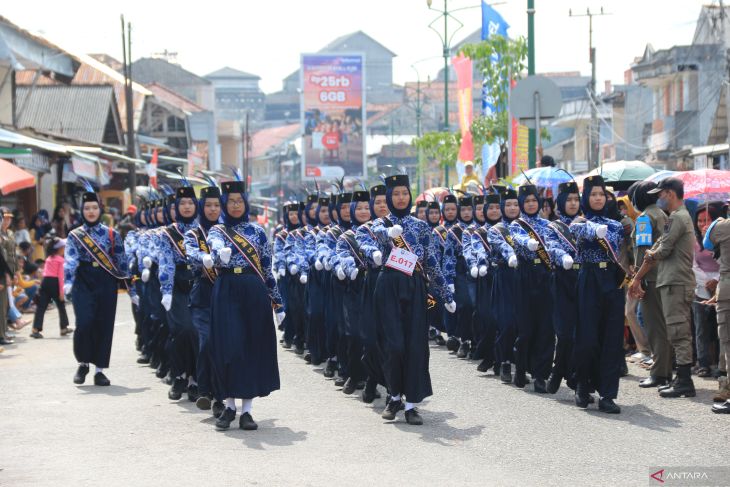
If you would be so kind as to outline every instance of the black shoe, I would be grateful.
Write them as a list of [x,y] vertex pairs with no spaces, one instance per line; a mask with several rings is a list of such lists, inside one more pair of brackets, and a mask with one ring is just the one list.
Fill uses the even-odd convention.
[[546,391],[551,394],[555,394],[559,389],[562,381],[562,377],[558,374],[551,372],[551,373],[548,379],[546,387]]
[[311,355],[312,354],[308,353],[306,354],[305,354],[303,358],[304,358],[305,363],[310,364],[311,364],[312,360],[311,359]]
[[595,403],[595,399],[593,395],[591,394],[589,394],[588,397],[588,402],[589,404],[593,404]]
[[327,361],[324,372],[323,373],[324,377],[329,378],[335,377],[334,376],[337,369],[337,364],[336,362],[331,360],[327,360]]
[[622,364],[620,376],[620,377],[624,377],[629,375],[629,370],[625,358]]
[[[32,338],[36,339],[40,339],[44,338],[40,331],[35,331],[28,335]],[[4,345],[13,343],[11,340],[10,343],[0,343],[0,344]],[[6,342],[8,341],[6,340],[5,340]]]
[[451,352],[456,352],[459,350],[460,344],[459,340],[456,338],[451,336],[447,338],[446,345],[447,349]]
[[299,355],[303,355],[304,353],[304,346],[301,344],[296,344],[295,347],[295,351],[294,349],[295,354]]
[[258,429],[258,425],[253,419],[250,413],[246,412],[240,416],[239,423],[239,429],[250,431]]
[[586,387],[578,383],[575,394],[575,403],[578,407],[583,409],[587,408],[590,403],[591,396],[588,392]]
[[411,409],[406,411],[405,412],[405,418],[407,423],[411,425],[422,425],[423,421],[417,409],[415,407]]
[[[7,338],[0,338],[0,345],[11,345],[15,343],[13,339]],[[43,336],[39,333],[41,332],[37,332],[38,335],[41,335],[33,338],[43,338]]]
[[509,384],[512,382],[512,378],[511,365],[510,363],[502,363],[501,365],[500,378],[502,383]]
[[470,347],[469,342],[464,341],[466,342],[461,343],[461,344],[458,349],[456,354],[457,358],[466,358],[469,352]]
[[217,419],[215,425],[216,429],[220,430],[224,430],[229,429],[231,422],[235,421],[236,411],[228,408],[225,409],[220,415]]
[[639,388],[650,388],[662,386],[667,385],[669,381],[667,378],[653,376],[649,376],[639,382]]
[[483,359],[477,367],[477,371],[484,373],[488,371],[494,364],[493,361],[487,359]]
[[139,364],[149,364],[150,362],[150,358],[146,355],[143,354],[138,358],[136,362]]
[[67,328],[62,328],[60,331],[60,336],[65,336],[69,335],[73,333],[74,329],[70,327],[65,327]]
[[[292,343],[290,342],[284,341],[282,346],[283,346],[284,349],[291,349],[292,347]],[[243,416],[240,417],[243,418]]]
[[156,370],[155,374],[157,378],[162,379],[163,379],[167,376],[169,369],[165,368],[160,365]]
[[99,372],[95,374],[94,379],[94,385],[97,386],[110,386],[110,382],[108,378],[101,372]]
[[390,400],[387,404],[385,409],[381,415],[382,418],[386,420],[394,420],[398,411],[403,410],[405,406],[401,400],[393,401],[395,400]]
[[76,384],[82,384],[85,382],[85,378],[86,376],[89,372],[89,366],[87,365],[79,365],[79,366],[75,375],[72,381]]
[[157,357],[151,357],[149,365],[150,368],[157,369],[160,365],[160,359]]
[[533,384],[533,387],[535,392],[544,394],[548,392],[546,388],[546,384],[545,380],[537,378],[536,378]]
[[219,418],[223,412],[225,408],[224,404],[222,402],[215,400],[212,406],[212,411],[213,415],[215,418]]
[[349,379],[347,378],[346,378],[338,376],[334,381],[335,388],[336,387],[343,387],[347,381]]
[[362,393],[362,401],[368,404],[372,403],[375,399],[379,399],[381,396],[377,389],[377,383],[368,381]]
[[429,328],[428,336],[431,341],[435,340],[438,335],[440,334],[438,330],[436,328],[430,327],[432,328]]
[[349,395],[353,393],[357,390],[357,382],[352,379],[353,378],[348,378],[346,382],[344,384],[342,391],[343,393]]
[[185,379],[180,378],[176,378],[173,383],[168,393],[168,398],[171,400],[180,400],[184,391],[185,391],[187,382]]
[[712,408],[712,412],[718,414],[730,414],[730,400],[728,400],[723,403],[719,403],[713,404]]
[[189,401],[192,402],[197,402],[197,401],[199,397],[198,386],[194,384],[192,384],[187,387],[187,396]]
[[442,335],[441,336],[440,334],[436,336],[435,341],[436,345],[441,346],[447,345],[446,344],[446,342]]
[[527,384],[528,383],[525,372],[517,370],[514,376],[513,382],[516,387],[520,388],[524,388]]
[[169,373],[164,377],[163,382],[164,384],[169,385],[171,386],[174,382],[174,380],[170,373]]
[[615,403],[612,399],[608,399],[600,398],[599,401],[599,411],[609,414],[619,414],[621,411],[620,407],[617,405]]
[[688,397],[695,397],[696,395],[695,387],[691,378],[691,372],[690,365],[683,365],[678,367],[676,379],[670,387],[665,389],[660,390],[659,395],[664,398]]
[[201,395],[197,398],[196,403],[196,407],[201,410],[210,410],[211,408],[211,396],[207,395]]

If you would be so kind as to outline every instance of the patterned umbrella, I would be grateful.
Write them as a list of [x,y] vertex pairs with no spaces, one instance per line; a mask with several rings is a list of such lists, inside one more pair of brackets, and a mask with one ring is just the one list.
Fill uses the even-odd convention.
[[520,174],[515,177],[512,182],[516,185],[520,185],[526,183],[528,178],[535,185],[540,188],[548,188],[552,190],[553,195],[557,194],[559,184],[573,180],[572,175],[563,169],[548,166],[529,169],[524,174]]

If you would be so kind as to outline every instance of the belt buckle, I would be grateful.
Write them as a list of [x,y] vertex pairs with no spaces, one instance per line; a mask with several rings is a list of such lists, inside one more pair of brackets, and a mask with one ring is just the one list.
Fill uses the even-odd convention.
[[579,270],[580,268],[580,264],[574,263],[572,268],[574,269],[572,270]]
[[243,270],[241,267],[237,267],[233,269],[234,274],[240,274],[244,271]]
[[599,262],[599,268],[604,269],[608,268],[607,267],[607,262]]
[[534,258],[536,259],[533,259],[533,264],[540,264],[541,262],[542,261],[538,258]]
[[99,267],[99,266],[98,262],[94,262],[96,261],[92,262],[92,266],[95,267]]
[[193,269],[191,268],[193,267],[189,264],[185,266],[187,267],[186,268],[189,270]]

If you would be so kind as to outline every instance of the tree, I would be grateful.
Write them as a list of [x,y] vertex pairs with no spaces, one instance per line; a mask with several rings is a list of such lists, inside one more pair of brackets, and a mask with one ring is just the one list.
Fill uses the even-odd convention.
[[442,168],[450,168],[456,164],[461,143],[461,133],[457,132],[427,132],[423,136],[413,140],[413,145],[418,149],[423,151],[424,156],[431,160],[437,160]]

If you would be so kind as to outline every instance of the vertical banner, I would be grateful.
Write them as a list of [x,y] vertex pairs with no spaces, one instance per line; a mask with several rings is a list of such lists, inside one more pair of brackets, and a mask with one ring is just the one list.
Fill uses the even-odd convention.
[[468,161],[472,161],[474,157],[473,142],[470,129],[473,117],[472,106],[473,64],[471,59],[462,55],[452,58],[452,64],[456,73],[457,81],[457,95],[458,103],[459,125],[462,137],[458,159],[463,162]]
[[340,178],[344,176],[362,177],[366,176],[365,128],[364,54],[303,54],[301,60],[301,115],[302,137],[302,179],[323,178]]

